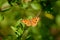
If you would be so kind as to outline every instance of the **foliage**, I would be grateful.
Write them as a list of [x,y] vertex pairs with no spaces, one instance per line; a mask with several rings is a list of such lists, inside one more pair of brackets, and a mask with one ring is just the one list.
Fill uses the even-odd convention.
[[[60,0],[0,0],[0,40],[60,40]],[[36,26],[35,27],[31,26],[28,26],[21,21],[25,19],[27,20],[30,20],[30,24],[32,21],[31,22],[32,18],[37,17],[37,15],[40,15],[38,17],[41,19],[38,21]]]

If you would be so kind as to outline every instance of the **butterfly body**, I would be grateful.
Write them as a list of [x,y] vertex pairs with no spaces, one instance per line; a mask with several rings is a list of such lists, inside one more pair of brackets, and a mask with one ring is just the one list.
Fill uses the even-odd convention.
[[35,17],[31,19],[29,20],[28,18],[27,20],[25,19],[21,21],[27,26],[36,26],[38,21],[39,21],[40,18],[39,17]]

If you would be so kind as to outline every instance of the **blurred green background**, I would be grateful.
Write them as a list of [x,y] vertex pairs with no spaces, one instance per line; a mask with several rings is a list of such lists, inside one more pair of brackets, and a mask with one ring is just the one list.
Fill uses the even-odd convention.
[[[60,40],[60,0],[0,0],[0,40]],[[25,24],[21,22],[21,20],[26,19],[30,20],[32,18],[36,17],[39,13],[37,12],[41,12],[39,16],[40,20],[39,21],[35,27],[31,26],[27,27],[27,25],[25,25]]]

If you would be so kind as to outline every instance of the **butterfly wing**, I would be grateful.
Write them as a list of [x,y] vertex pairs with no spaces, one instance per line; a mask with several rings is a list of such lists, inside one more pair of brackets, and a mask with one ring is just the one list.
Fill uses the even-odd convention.
[[36,26],[38,21],[39,21],[40,18],[38,17],[34,17],[36,18],[32,18],[31,20],[22,20],[22,22],[28,26]]
[[30,20],[22,20],[22,22],[28,26],[31,26],[31,24]]
[[39,21],[39,17],[36,17],[31,20],[31,24],[32,26],[36,26],[38,21]]

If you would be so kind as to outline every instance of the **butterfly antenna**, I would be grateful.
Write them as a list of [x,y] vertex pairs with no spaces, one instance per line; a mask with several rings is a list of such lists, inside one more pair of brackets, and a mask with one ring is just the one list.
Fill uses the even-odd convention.
[[37,15],[37,17],[40,16],[41,12],[41,10],[40,10]]

